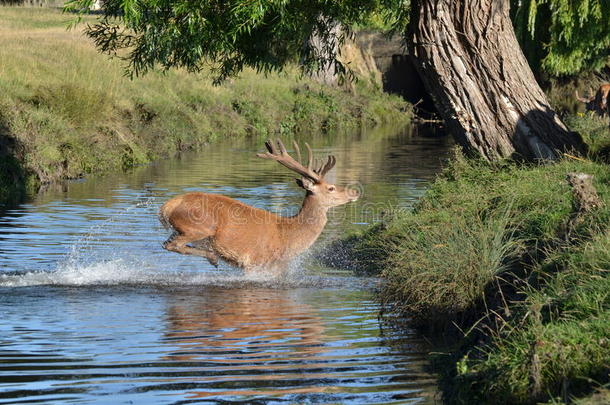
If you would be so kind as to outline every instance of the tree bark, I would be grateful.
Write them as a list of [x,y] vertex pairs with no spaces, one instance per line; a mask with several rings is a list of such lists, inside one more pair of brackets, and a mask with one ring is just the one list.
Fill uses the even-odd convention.
[[552,109],[545,95],[537,83],[517,41],[509,15],[509,0],[414,0],[412,4],[410,29],[408,35],[409,48],[416,67],[427,89],[433,98],[439,113],[444,120],[448,131],[468,151],[474,151],[488,160],[495,160],[508,157],[516,157],[529,160],[558,158],[562,151],[572,150],[581,151],[585,148],[579,135],[569,131]]
[[336,85],[338,81],[338,73],[336,61],[339,54],[340,42],[340,38],[342,34],[342,27],[340,23],[323,16],[319,16],[317,24],[305,45],[307,53],[311,54],[312,58],[318,61],[318,65],[310,72],[309,76],[313,79],[321,83],[332,86]]

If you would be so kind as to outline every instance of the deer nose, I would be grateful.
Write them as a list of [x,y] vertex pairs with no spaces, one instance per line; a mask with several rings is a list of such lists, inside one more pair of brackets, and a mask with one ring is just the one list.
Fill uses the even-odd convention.
[[351,187],[347,190],[347,194],[351,202],[352,201],[356,201],[360,197],[361,193],[359,189],[355,187]]

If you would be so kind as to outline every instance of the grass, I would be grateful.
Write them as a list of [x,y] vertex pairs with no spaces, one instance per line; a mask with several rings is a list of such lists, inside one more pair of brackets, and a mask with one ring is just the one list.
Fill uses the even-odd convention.
[[[599,121],[585,116],[570,118],[572,128],[577,126],[589,142],[590,156],[583,158],[567,158],[553,164],[543,165],[492,164],[466,159],[458,152],[412,212],[393,212],[381,223],[358,235],[351,236],[347,242],[361,271],[378,272],[386,280],[379,296],[387,311],[408,319],[410,324],[434,337],[445,336],[448,347],[444,355],[437,355],[434,362],[440,369],[446,400],[451,403],[490,403],[523,404],[577,400],[587,404],[608,394],[602,386],[610,381],[610,171],[603,152],[610,144],[610,131],[599,127]],[[594,175],[594,184],[604,205],[574,221],[572,194],[565,175],[571,172],[582,172]],[[599,386],[600,393],[588,395]]]
[[582,114],[568,116],[565,120],[566,124],[573,130],[582,134],[585,142],[589,148],[589,157],[600,162],[610,163],[610,135],[608,127],[608,118],[601,118],[590,113]]
[[[511,308],[514,313],[506,319],[502,329],[493,333],[488,345],[466,354],[461,361],[462,368],[457,375],[464,387],[474,387],[479,397],[501,399],[506,403],[532,403],[536,401],[558,399],[567,402],[572,397],[588,393],[592,386],[607,382],[610,369],[610,276],[610,234],[608,230],[577,246],[566,250],[547,263],[535,268],[534,275],[544,281],[541,287],[526,286],[523,291],[526,298]],[[471,389],[454,388],[458,395]]]
[[328,133],[391,121],[406,121],[408,117],[406,104],[397,97],[385,95],[362,79],[351,91],[323,86],[300,76],[295,67],[284,74],[262,75],[250,70],[220,86],[212,86],[209,71],[196,75],[177,70],[149,75],[131,80],[125,77],[121,62],[99,54],[79,30],[67,30],[66,25],[73,17],[57,10],[45,8],[0,7],[0,146],[0,165],[8,169],[0,172],[0,201],[24,192],[26,182],[37,184],[132,167],[186,150],[198,148],[220,137],[253,135],[262,136],[308,131]]

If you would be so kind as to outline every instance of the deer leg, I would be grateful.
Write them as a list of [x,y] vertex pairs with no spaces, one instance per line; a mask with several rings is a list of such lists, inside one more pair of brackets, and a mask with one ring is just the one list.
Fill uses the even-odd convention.
[[[196,242],[200,241],[202,239],[200,235],[196,237],[192,237],[175,233],[162,244],[164,249],[182,254],[200,256],[206,258],[213,266],[218,267],[218,255],[209,248],[198,248],[187,246],[187,243]],[[198,246],[202,246],[201,243],[197,243]]]
[[218,267],[218,263],[219,257],[216,253],[210,246],[210,242],[209,238],[205,238],[194,241],[190,243],[193,248],[199,251],[202,251],[207,253],[205,256],[208,260],[214,267]]

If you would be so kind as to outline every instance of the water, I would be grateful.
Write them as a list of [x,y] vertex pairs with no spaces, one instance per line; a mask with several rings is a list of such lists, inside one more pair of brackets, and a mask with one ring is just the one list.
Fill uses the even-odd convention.
[[263,139],[255,138],[218,142],[197,153],[189,153],[123,174],[96,177],[52,187],[30,201],[0,213],[0,403],[319,403],[427,403],[435,398],[434,378],[425,372],[426,347],[416,334],[381,329],[373,291],[379,280],[351,276],[348,272],[321,268],[315,260],[315,249],[347,232],[377,221],[387,208],[409,208],[423,192],[447,152],[447,141],[384,128],[372,131],[328,137],[298,137],[300,141],[308,140],[318,154],[334,153],[338,164],[329,177],[338,184],[353,184],[361,189],[364,195],[358,202],[335,209],[312,254],[297,259],[286,276],[279,279],[263,274],[247,275],[224,264],[215,270],[204,259],[165,252],[160,245],[169,235],[157,221],[156,210],[166,199],[186,191],[198,190],[225,194],[256,206],[288,215],[297,211],[303,196],[289,171],[273,162],[257,159],[253,153],[262,150]]

